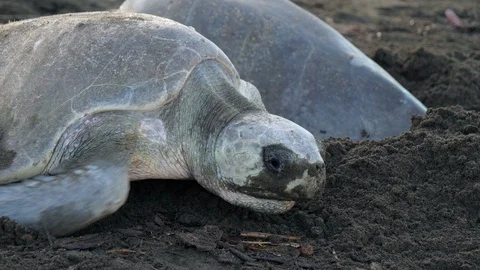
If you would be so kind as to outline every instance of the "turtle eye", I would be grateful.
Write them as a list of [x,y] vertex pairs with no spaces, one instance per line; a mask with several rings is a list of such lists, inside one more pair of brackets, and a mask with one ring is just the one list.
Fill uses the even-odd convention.
[[265,167],[272,173],[277,174],[283,174],[292,162],[292,155],[291,151],[280,145],[271,145],[263,148],[263,159]]

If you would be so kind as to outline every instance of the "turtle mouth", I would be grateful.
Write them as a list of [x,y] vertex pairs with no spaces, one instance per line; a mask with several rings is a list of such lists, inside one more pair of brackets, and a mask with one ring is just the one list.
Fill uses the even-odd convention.
[[300,198],[295,198],[280,195],[280,194],[270,191],[258,188],[252,187],[237,187],[236,186],[235,191],[244,194],[257,198],[261,199],[265,199],[281,201],[290,201],[294,199],[296,200]]
[[227,188],[229,191],[243,194],[260,199],[274,200],[279,201],[308,201],[313,198],[306,197],[296,192],[292,192],[272,191],[257,187],[247,186],[240,186],[229,183]]
[[273,214],[277,214],[286,212],[292,208],[295,204],[295,201],[278,195],[272,192],[262,190],[258,190],[258,192],[244,192],[240,189],[233,190],[229,188],[227,188],[216,192],[219,196],[231,204],[250,209],[259,212]]

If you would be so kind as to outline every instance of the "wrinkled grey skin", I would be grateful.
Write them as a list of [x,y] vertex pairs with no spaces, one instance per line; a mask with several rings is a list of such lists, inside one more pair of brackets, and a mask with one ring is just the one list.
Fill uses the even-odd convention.
[[57,235],[69,234],[117,210],[126,200],[129,190],[129,181],[145,179],[194,179],[207,189],[233,204],[268,213],[279,213],[289,210],[297,200],[313,198],[323,190],[325,179],[325,167],[314,137],[307,131],[289,120],[268,113],[264,107],[257,89],[252,85],[240,79],[235,68],[219,48],[192,29],[169,20],[149,15],[112,13],[79,13],[40,18],[0,26],[0,216],[7,216],[21,223]]
[[120,8],[122,12],[142,12],[169,18],[193,27],[200,33],[211,40],[225,52],[238,70],[242,78],[257,86],[269,111],[287,118],[304,127],[319,138],[340,137],[379,139],[389,136],[396,135],[409,130],[411,115],[424,115],[427,109],[414,97],[379,66],[332,28],[316,17],[287,0],[126,0]]

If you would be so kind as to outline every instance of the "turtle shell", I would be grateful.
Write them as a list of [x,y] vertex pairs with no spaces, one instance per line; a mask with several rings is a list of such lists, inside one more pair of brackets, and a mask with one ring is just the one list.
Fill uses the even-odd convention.
[[426,112],[425,106],[414,97],[385,71],[331,27],[316,17],[287,0],[126,0],[119,9],[124,12],[143,12],[166,17],[194,27],[200,33],[211,40],[223,50],[232,61],[243,79],[255,85],[261,93],[266,107],[269,112],[283,116],[301,125],[320,138],[341,137],[378,139],[399,134],[409,130],[411,116],[415,114],[422,115]]
[[7,183],[39,174],[44,170],[61,135],[70,125],[86,114],[115,110],[153,110],[175,99],[193,68],[202,61],[212,59],[221,63],[235,85],[240,83],[238,75],[232,64],[219,48],[191,28],[169,20],[149,15],[95,12],[52,16],[0,25],[0,183]]

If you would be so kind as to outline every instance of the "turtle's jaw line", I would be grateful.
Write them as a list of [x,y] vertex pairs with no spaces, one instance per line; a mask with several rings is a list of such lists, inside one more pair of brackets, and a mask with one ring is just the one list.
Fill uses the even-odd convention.
[[283,200],[262,198],[256,197],[242,193],[233,191],[226,189],[224,189],[216,192],[219,196],[228,202],[234,205],[247,208],[255,211],[264,213],[273,214],[278,214],[283,213],[288,211],[295,205],[295,201],[287,200]]
[[254,198],[278,201],[292,201],[293,199],[297,200],[297,198],[288,197],[282,196],[273,192],[257,188],[250,187],[248,188],[244,188],[237,186],[233,186],[236,188],[232,189],[236,191],[236,193],[237,193],[246,195]]

